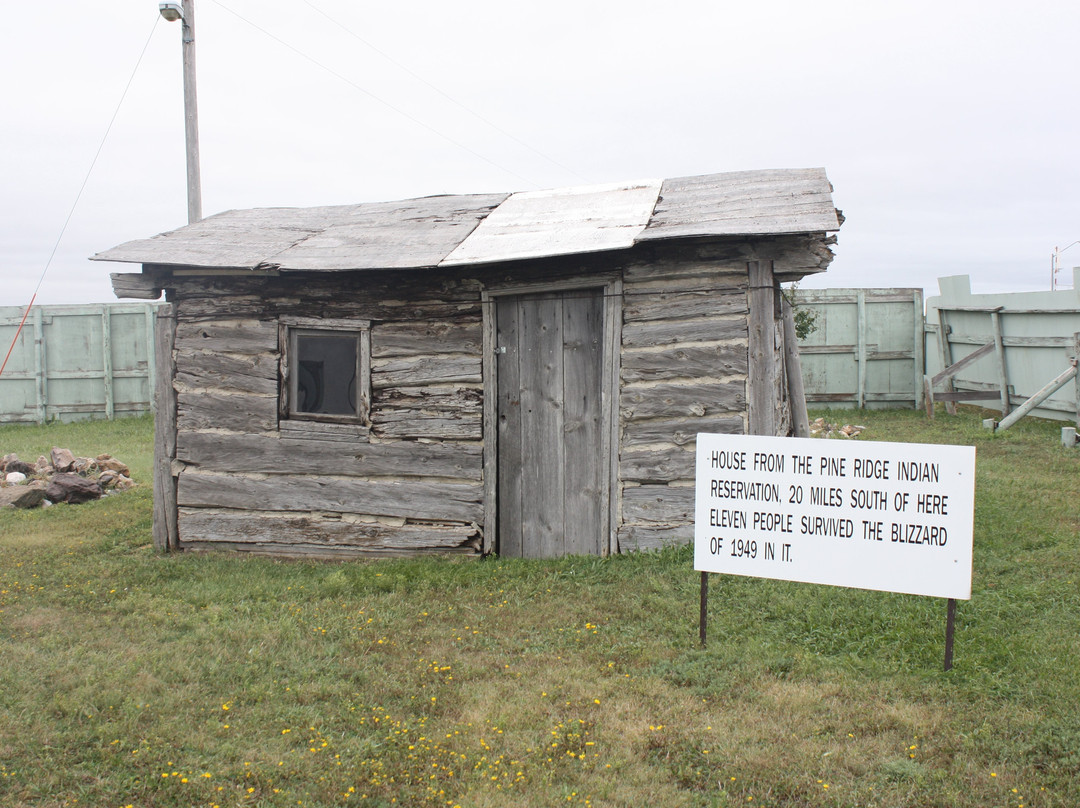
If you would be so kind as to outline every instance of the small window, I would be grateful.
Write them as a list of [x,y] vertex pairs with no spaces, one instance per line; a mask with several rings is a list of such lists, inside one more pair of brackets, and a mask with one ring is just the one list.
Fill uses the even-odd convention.
[[370,346],[369,325],[366,321],[320,320],[303,319],[282,322],[282,369],[281,414],[283,419],[349,423],[366,423],[370,396],[369,365]]

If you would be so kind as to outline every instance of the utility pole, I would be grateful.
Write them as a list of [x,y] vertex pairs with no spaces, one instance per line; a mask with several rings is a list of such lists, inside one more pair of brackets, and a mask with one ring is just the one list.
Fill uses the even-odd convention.
[[1058,274],[1061,268],[1060,261],[1060,254],[1080,243],[1080,239],[1073,242],[1063,249],[1055,246],[1051,258],[1051,291],[1056,291],[1058,286],[1057,279]]
[[195,0],[186,0],[182,3],[176,2],[159,3],[159,12],[168,21],[181,20],[183,68],[183,80],[187,181],[188,221],[190,225],[202,219],[200,158],[199,154],[197,101],[196,84],[195,25]]

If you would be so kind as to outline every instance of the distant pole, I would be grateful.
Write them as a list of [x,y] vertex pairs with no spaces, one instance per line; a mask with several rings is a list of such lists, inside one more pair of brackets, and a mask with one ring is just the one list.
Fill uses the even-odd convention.
[[202,219],[200,160],[199,156],[195,40],[195,0],[184,0],[184,2],[159,3],[159,11],[165,19],[171,21],[180,20],[182,35],[183,79],[187,181],[188,219],[189,225]]

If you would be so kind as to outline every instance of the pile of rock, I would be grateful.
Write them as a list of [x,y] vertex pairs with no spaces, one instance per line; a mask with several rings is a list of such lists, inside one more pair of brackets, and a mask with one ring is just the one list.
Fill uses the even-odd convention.
[[99,498],[108,492],[127,490],[137,485],[130,479],[129,466],[105,453],[95,458],[77,457],[67,449],[53,448],[49,457],[41,456],[32,464],[19,459],[14,453],[0,457],[0,507],[32,508],[61,502],[77,504]]
[[843,438],[856,437],[866,428],[865,426],[848,424],[842,425],[827,423],[825,418],[821,417],[810,423],[810,432],[812,437],[839,437]]

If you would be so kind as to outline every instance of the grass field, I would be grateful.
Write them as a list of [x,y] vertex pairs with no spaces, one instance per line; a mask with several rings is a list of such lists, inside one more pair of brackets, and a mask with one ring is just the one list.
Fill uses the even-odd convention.
[[108,451],[129,463],[141,488],[93,503],[0,516],[0,806],[23,806],[824,806],[1074,807],[1080,804],[1080,450],[1060,447],[1060,424],[1029,420],[998,436],[981,430],[977,411],[932,421],[915,412],[830,412],[829,421],[865,424],[863,439],[977,445],[974,598],[959,605],[954,670],[942,672],[945,602],[919,597],[713,575],[708,646],[697,643],[698,582],[689,548],[605,559],[577,558],[547,561],[423,559],[327,564],[228,556],[159,556],[150,548],[150,423],[147,419],[67,426],[0,427],[0,452],[35,458],[57,444],[88,455]]

